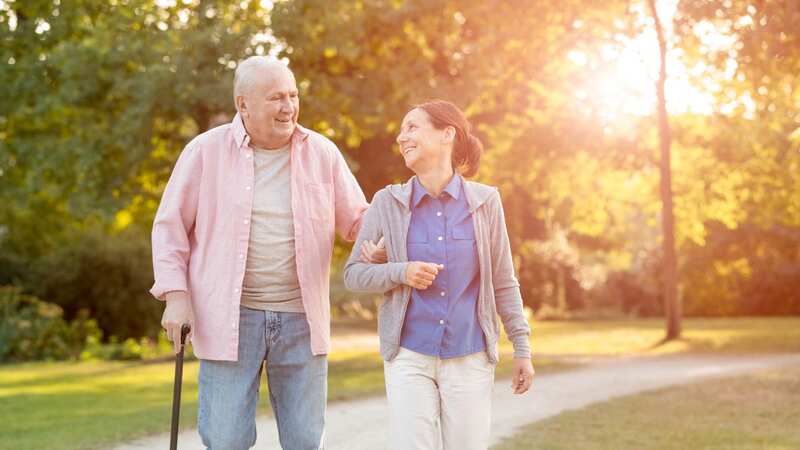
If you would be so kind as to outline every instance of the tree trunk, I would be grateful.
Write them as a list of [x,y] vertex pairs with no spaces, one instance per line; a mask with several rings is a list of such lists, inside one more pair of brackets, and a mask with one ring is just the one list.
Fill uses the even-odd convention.
[[663,249],[662,272],[663,291],[666,320],[666,333],[665,340],[671,340],[681,337],[681,321],[682,309],[677,290],[677,265],[675,247],[673,201],[671,185],[671,132],[666,108],[665,85],[667,76],[666,69],[666,60],[667,46],[663,28],[659,18],[655,0],[647,0],[654,20],[658,40],[660,56],[660,66],[659,77],[656,85],[657,93],[657,106],[659,130],[660,158],[660,191],[662,203],[662,231],[663,235],[662,244]]
[[556,308],[562,317],[566,317],[566,313],[568,309],[566,291],[566,284],[567,270],[565,266],[559,263],[556,270],[557,285]]

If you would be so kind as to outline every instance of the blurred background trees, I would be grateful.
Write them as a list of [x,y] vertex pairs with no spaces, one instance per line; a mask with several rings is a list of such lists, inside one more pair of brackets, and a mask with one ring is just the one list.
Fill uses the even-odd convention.
[[[663,313],[657,125],[655,111],[658,47],[645,2],[421,0],[327,1],[93,0],[1,0],[0,5],[0,253],[0,285],[14,285],[62,308],[67,321],[88,310],[108,338],[155,334],[161,306],[146,293],[152,281],[148,232],[163,186],[182,147],[193,136],[232,117],[231,83],[236,61],[252,54],[271,54],[289,60],[302,92],[301,122],[333,139],[346,155],[369,198],[377,189],[410,176],[393,143],[403,114],[414,104],[432,97],[448,98],[465,109],[487,149],[477,180],[500,186],[525,301],[541,318],[609,314],[659,315]],[[800,8],[797,1],[661,1],[657,2],[668,36],[666,100],[673,134],[672,159],[679,294],[687,315],[800,314],[800,85]],[[336,289],[333,296],[339,305],[355,297]]]

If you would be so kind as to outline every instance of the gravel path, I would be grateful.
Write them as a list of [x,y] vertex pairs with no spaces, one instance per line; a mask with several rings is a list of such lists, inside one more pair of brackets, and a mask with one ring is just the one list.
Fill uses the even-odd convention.
[[[511,395],[508,379],[497,380],[494,390],[492,437],[493,444],[513,434],[518,427],[573,409],[614,398],[668,386],[761,369],[800,364],[800,354],[749,356],[688,355],[645,358],[627,358],[610,360],[567,372],[537,375],[532,391],[522,396]],[[329,450],[373,450],[385,448],[387,421],[385,397],[329,404],[327,416],[327,445]],[[279,449],[276,426],[272,417],[260,417],[257,422],[258,442],[254,448],[260,450]],[[169,434],[147,438],[119,446],[113,450],[161,450],[169,448]],[[188,430],[179,435],[179,449],[203,449],[196,430]]]

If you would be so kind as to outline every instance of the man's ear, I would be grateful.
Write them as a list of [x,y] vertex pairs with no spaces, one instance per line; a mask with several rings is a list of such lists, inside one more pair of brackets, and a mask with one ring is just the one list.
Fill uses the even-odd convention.
[[235,98],[236,108],[240,115],[244,116],[249,114],[244,96],[238,96]]

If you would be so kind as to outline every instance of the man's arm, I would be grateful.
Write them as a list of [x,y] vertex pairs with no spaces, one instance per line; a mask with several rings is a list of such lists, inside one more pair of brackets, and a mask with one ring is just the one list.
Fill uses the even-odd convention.
[[181,291],[188,292],[187,271],[190,254],[190,244],[189,237],[194,227],[198,201],[200,177],[202,172],[200,152],[191,142],[183,151],[178,159],[165,189],[153,223],[152,234],[152,244],[153,266],[155,282],[150,291],[152,295],[160,300],[165,300],[165,293],[173,291]]
[[166,187],[154,221],[152,233],[152,251],[155,282],[150,292],[160,300],[167,300],[161,323],[162,327],[166,330],[167,338],[174,343],[174,352],[179,352],[181,327],[185,324],[192,326],[193,316],[188,292],[187,271],[190,254],[189,237],[194,227],[199,193],[199,185],[202,172],[200,152],[190,143],[181,154],[174,168]]
[[336,230],[342,238],[348,241],[354,241],[358,233],[364,213],[369,206],[363,192],[339,150],[334,147],[334,172],[333,177],[334,187],[335,226]]

